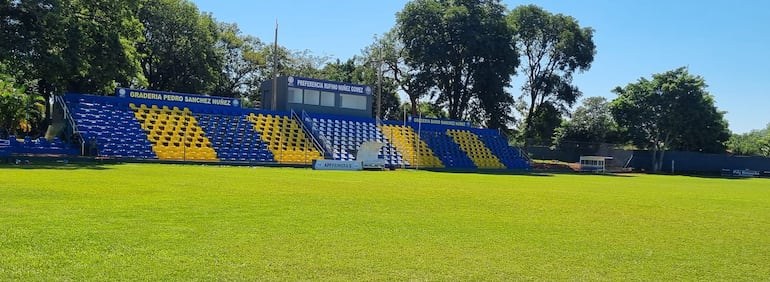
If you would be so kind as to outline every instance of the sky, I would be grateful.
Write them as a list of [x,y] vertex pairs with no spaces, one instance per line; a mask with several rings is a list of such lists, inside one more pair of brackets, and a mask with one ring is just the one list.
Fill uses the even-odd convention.
[[[770,1],[756,0],[735,1],[719,0],[659,0],[637,1],[591,0],[586,1],[570,0],[529,1],[502,0],[509,9],[520,5],[535,4],[553,13],[559,13],[575,17],[581,26],[593,28],[597,53],[590,69],[575,75],[573,82],[583,91],[583,97],[602,96],[612,100],[617,96],[610,91],[614,88],[636,82],[639,78],[685,66],[693,74],[702,76],[709,86],[707,90],[714,96],[717,108],[726,112],[730,130],[736,134],[766,127],[770,120]],[[371,1],[367,0],[192,0],[201,11],[211,13],[218,21],[237,23],[243,33],[258,37],[264,42],[273,42],[276,21],[279,26],[278,43],[293,51],[309,50],[315,55],[344,60],[360,54],[362,49],[372,43],[375,36],[385,33],[395,25],[396,15],[408,1],[404,0]],[[517,75],[512,90],[518,98],[523,77]]]

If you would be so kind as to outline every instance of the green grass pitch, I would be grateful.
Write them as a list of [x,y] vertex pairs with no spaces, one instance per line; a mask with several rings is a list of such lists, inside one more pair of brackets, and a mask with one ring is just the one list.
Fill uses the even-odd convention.
[[362,172],[317,171],[306,169],[127,164],[95,167],[0,167],[0,280],[68,280],[133,281],[184,280],[652,280],[770,280],[770,179],[730,179],[645,175],[610,176],[592,175],[500,175],[406,171]]

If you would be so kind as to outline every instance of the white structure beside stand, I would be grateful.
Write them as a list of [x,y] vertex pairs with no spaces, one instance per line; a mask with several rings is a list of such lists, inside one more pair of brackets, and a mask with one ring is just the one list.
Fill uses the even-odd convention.
[[611,157],[597,156],[580,156],[580,171],[597,172],[605,172],[606,168],[606,161],[608,158],[611,159]]

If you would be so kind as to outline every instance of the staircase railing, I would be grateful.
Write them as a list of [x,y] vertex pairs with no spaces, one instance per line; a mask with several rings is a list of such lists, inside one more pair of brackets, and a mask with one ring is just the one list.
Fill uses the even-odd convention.
[[498,129],[498,134],[502,137],[503,137],[507,144],[509,146],[513,147],[517,152],[521,158],[525,161],[531,166],[533,165],[533,161],[530,156],[527,150],[521,146],[511,146],[509,142],[510,138],[502,130]]
[[623,167],[624,168],[629,168],[632,160],[633,160],[634,154],[631,154],[631,155],[626,162]]
[[[73,132],[74,137],[78,138],[80,142],[81,154],[85,156],[85,140],[79,130],[75,122],[74,118],[73,118],[66,102],[62,96],[58,95],[54,95],[54,99],[55,103],[59,103],[63,109],[64,119],[68,121],[69,125]],[[71,143],[77,140],[70,140]]]
[[[334,151],[332,147],[332,143],[324,136],[320,133],[317,140],[318,144],[330,155],[323,155],[330,158],[334,157],[332,153]],[[310,118],[306,111],[302,110],[302,117],[303,121],[306,119],[310,119]],[[314,121],[313,123],[312,121],[310,126],[314,125]],[[314,134],[312,136],[316,137]],[[309,131],[312,131],[312,127],[311,130]]]
[[518,152],[521,157],[530,165],[534,164],[530,156],[529,155],[528,151],[521,147],[517,147]]
[[298,115],[294,110],[291,110],[291,117],[299,122],[300,126],[305,134],[309,137],[314,145],[315,148],[320,151],[322,156],[325,156],[326,151],[319,141],[317,140],[315,136],[312,132],[307,126],[303,119],[303,118],[307,116],[305,112],[303,110],[302,115],[303,116]]

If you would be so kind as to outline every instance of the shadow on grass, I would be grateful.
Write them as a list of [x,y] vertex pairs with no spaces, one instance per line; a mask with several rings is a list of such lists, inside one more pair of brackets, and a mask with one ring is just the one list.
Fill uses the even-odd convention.
[[474,170],[452,169],[421,169],[421,170],[440,173],[468,174],[473,174],[496,175],[511,175],[526,176],[547,177],[551,177],[559,173],[545,172],[532,171],[516,170]]
[[0,169],[12,169],[35,170],[84,170],[82,169],[91,170],[106,170],[113,169],[114,164],[67,164],[61,163],[59,164],[24,164],[16,165],[4,164],[0,164]]
[[576,172],[574,173],[563,173],[566,174],[574,175],[587,176],[597,176],[612,177],[629,178],[636,177],[638,176],[630,173],[600,173],[580,172]]
[[111,169],[119,163],[115,162],[91,158],[78,157],[72,158],[44,157],[30,157],[21,156],[17,157],[5,158],[0,159],[0,169],[41,169],[72,170],[78,170],[82,169],[95,170],[104,170]]
[[521,170],[462,170],[440,169],[424,169],[428,171],[446,173],[473,174],[498,175],[514,175],[523,176],[546,177],[552,177],[560,175],[592,176],[611,177],[627,178],[638,177],[631,173],[594,173],[580,172],[557,170],[553,171],[543,170],[531,170],[527,171]]
[[586,176],[611,177],[616,178],[632,178],[638,176],[633,174],[627,173],[612,173],[608,172],[604,173],[580,172],[570,171],[554,171],[552,172],[533,172],[536,173],[545,174],[549,174],[549,176],[562,175]]
[[745,177],[735,176],[715,175],[706,175],[688,174],[684,174],[680,176],[683,176],[697,178],[712,179],[716,179],[737,180],[745,180],[753,178],[760,178],[758,177]]
[[[637,174],[648,175],[671,176],[679,176],[708,179],[716,179],[739,180],[744,180],[754,178],[767,178],[766,176],[750,177],[745,177],[729,175],[724,175],[713,173],[715,174],[703,173],[679,173],[675,174],[667,173],[650,173],[640,172]],[[628,174],[619,174],[621,175],[625,175],[630,176]],[[634,173],[630,175],[632,178]]]

